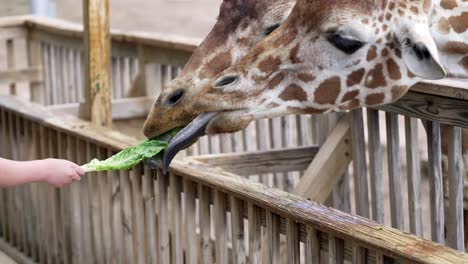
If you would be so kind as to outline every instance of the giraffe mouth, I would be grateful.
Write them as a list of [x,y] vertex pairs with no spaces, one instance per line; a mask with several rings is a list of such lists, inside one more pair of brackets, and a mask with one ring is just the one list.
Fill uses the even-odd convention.
[[202,113],[176,135],[170,142],[164,153],[162,161],[162,165],[163,173],[166,174],[168,170],[170,164],[178,152],[188,147],[198,140],[200,137],[205,135],[205,131],[210,121],[217,117],[222,112],[209,112],[205,113]]

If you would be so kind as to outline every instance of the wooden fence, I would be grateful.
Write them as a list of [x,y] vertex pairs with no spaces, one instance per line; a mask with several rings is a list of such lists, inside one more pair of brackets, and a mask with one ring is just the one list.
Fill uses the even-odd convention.
[[[463,186],[461,127],[468,127],[466,93],[464,82],[419,84],[398,103],[373,109],[358,110],[343,116],[296,116],[255,122],[246,131],[220,137],[204,138],[186,153],[194,157],[175,160],[170,177],[160,177],[140,167],[128,172],[111,172],[86,176],[83,182],[58,191],[39,184],[1,191],[0,214],[1,248],[20,259],[42,263],[163,263],[196,263],[197,258],[205,263],[242,263],[246,257],[251,264],[260,259],[273,264],[285,255],[294,263],[315,263],[318,257],[324,263],[343,263],[343,259],[357,263],[383,263],[392,259],[409,263],[467,263],[466,255],[378,224],[383,224],[464,251]],[[65,112],[76,115],[82,94],[81,30],[78,26],[29,17],[0,20],[0,59],[0,82],[0,92],[43,104],[44,107],[7,97],[0,98],[1,157],[20,159],[59,157],[83,163],[94,157],[105,157],[138,141],[133,138],[110,130],[94,128],[75,117],[56,113]],[[141,118],[146,114],[155,97],[195,49],[197,41],[145,35],[112,32],[113,114],[115,120]],[[421,144],[420,120],[424,120],[428,135],[425,143]],[[345,213],[309,202],[305,198],[331,205]],[[277,250],[286,241],[285,254]],[[249,176],[250,181],[235,175]],[[271,185],[284,190],[270,189]],[[379,135],[386,130],[387,137]],[[345,214],[353,213],[366,218]],[[252,183],[252,179],[264,184]]]

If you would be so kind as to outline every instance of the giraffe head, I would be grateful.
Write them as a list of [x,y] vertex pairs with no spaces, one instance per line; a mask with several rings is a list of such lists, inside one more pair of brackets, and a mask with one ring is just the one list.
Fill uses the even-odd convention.
[[164,90],[157,100],[144,125],[144,134],[149,138],[158,136],[176,127],[187,125],[198,113],[191,109],[191,100],[211,79],[243,57],[253,46],[280,26],[287,18],[294,4],[294,0],[224,0],[221,5],[220,11],[217,22],[208,35],[194,53],[179,75]]
[[298,0],[288,19],[281,27],[255,46],[248,54],[237,63],[216,76],[195,96],[191,100],[194,114],[204,113],[191,124],[185,134],[177,139],[183,141],[198,135],[190,132],[203,130],[208,134],[234,132],[244,128],[253,120],[292,114],[307,114],[349,110],[360,107],[389,103],[398,99],[414,84],[422,79],[441,79],[447,75],[440,63],[437,48],[429,29],[429,11],[433,8],[430,0],[397,1],[387,0]]
[[214,78],[192,99],[194,108],[199,112],[220,112],[207,126],[206,133],[232,132],[243,128],[254,119],[292,114],[302,114],[349,110],[360,107],[389,103],[398,99],[414,84],[422,79],[440,79],[445,77],[446,73],[439,61],[438,51],[429,29],[429,17],[430,1],[416,0],[412,1],[328,0],[299,0],[290,17],[279,29],[257,45],[240,61]]

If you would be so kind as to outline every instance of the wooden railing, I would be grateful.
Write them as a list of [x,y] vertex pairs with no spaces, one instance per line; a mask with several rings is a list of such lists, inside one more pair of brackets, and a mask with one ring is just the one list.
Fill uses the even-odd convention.
[[[341,263],[345,260],[355,263],[383,263],[389,261],[404,263],[467,263],[468,256],[462,253],[382,225],[367,219],[328,208],[299,197],[209,166],[192,158],[176,159],[168,176],[157,175],[152,171],[139,166],[130,171],[119,171],[89,174],[79,183],[58,190],[41,184],[34,184],[11,189],[0,189],[0,231],[1,237],[0,248],[25,263],[246,263],[277,263],[285,256],[288,263],[328,263]],[[2,157],[24,159],[52,157],[66,158],[81,163],[95,157],[103,157],[136,143],[133,139],[109,130],[96,128],[72,116],[66,117],[54,115],[43,106],[9,97],[0,97],[0,118]],[[285,237],[284,255],[280,256],[282,245]],[[263,232],[269,239],[261,239]]]
[[[174,228],[174,219],[184,220],[191,211],[167,211],[184,203],[184,208],[191,208],[172,193],[184,192],[186,186],[179,181],[195,182],[196,188],[187,187],[191,198],[193,188],[197,202],[197,227],[208,218],[214,230],[226,222],[230,229],[214,245],[208,231],[199,229],[192,239],[205,239],[205,257],[213,250],[217,258],[224,259],[224,241],[231,241],[231,233],[242,236],[242,221],[217,217],[219,212],[230,210],[231,203],[218,203],[218,214],[200,219],[198,188],[203,185],[212,194],[204,200],[241,198],[244,215],[248,215],[250,202],[261,209],[252,212],[253,250],[239,249],[237,240],[228,243],[228,256],[234,258],[232,251],[255,258],[259,243],[263,249],[277,247],[266,244],[269,239],[258,239],[258,223],[267,224],[269,212],[280,215],[281,233],[287,235],[285,223],[294,221],[300,228],[298,235],[301,242],[301,260],[308,256],[306,227],[311,223],[295,214],[269,207],[265,200],[250,200],[232,189],[229,184],[247,190],[251,186],[261,193],[280,199],[300,199],[290,193],[330,205],[344,212],[353,213],[460,250],[464,251],[463,200],[465,172],[461,165],[461,127],[468,127],[465,83],[461,80],[417,84],[400,102],[374,109],[357,110],[340,118],[336,115],[322,116],[296,116],[254,122],[247,130],[235,134],[202,138],[187,154],[196,156],[191,159],[177,160],[168,181],[175,181],[174,186],[165,182],[153,192],[147,177],[137,177],[141,173],[131,174],[119,172],[87,177],[82,184],[71,188],[71,197],[65,196],[65,204],[73,204],[68,209],[53,199],[67,193],[68,189],[52,192],[45,186],[22,187],[11,191],[3,191],[8,202],[0,204],[6,214],[0,215],[3,238],[36,260],[52,258],[72,259],[77,263],[88,257],[111,262],[116,258],[125,263],[160,258],[167,260],[168,249],[174,261],[182,253],[193,257],[193,248],[183,246],[179,234],[184,227]],[[0,90],[47,105],[47,110],[20,104],[9,105],[4,100],[2,125],[9,137],[23,137],[22,131],[48,139],[50,147],[38,145],[30,156],[17,145],[8,145],[5,157],[20,158],[63,157],[82,163],[96,156],[104,157],[138,141],[114,132],[92,128],[87,123],[72,117],[60,117],[53,113],[62,112],[76,114],[81,96],[81,28],[52,20],[25,17],[0,21],[0,51],[9,59],[0,63]],[[177,72],[199,42],[146,34],[113,32],[113,71],[114,117],[124,119],[143,117],[162,88]],[[333,222],[348,221],[347,230],[324,229],[313,222],[311,230],[317,229],[322,240],[321,249],[330,262],[363,254],[380,264],[382,255],[406,259],[401,244],[392,244],[396,237],[378,237],[389,243],[385,250],[365,242],[349,237],[358,223],[376,223],[337,217]],[[53,231],[46,224],[49,220],[58,223],[59,218],[44,219],[43,211],[35,209],[37,201],[50,201],[50,208],[59,208],[72,224]],[[40,219],[41,232],[18,220],[17,209],[23,206],[16,198],[16,193],[24,193],[26,208],[31,208],[30,217]],[[271,187],[278,187],[290,194],[271,190],[235,177],[225,171],[246,176]],[[35,237],[57,236],[51,245],[31,244]],[[202,176],[229,175],[233,182],[224,177],[225,187],[213,180],[206,182]],[[309,214],[317,218],[319,212],[338,212],[310,204]],[[417,259],[409,263],[444,263],[431,259],[434,255],[427,253],[427,262]],[[417,141],[426,134],[418,120],[425,122],[429,140]],[[21,62],[21,47],[26,47],[28,63]],[[353,242],[370,250],[351,250]],[[159,214],[173,217],[160,225]],[[156,214],[152,212],[153,198],[157,199]],[[119,106],[134,110],[131,114],[121,111]],[[70,230],[74,224],[80,228],[70,233],[61,229]],[[442,153],[442,142],[451,147]],[[194,173],[183,174],[187,165]],[[177,222],[188,226],[193,227],[193,223]],[[379,134],[388,131],[386,139]],[[425,247],[409,247],[417,251]],[[153,172],[145,171],[146,176],[152,176]],[[291,243],[290,252],[297,252]],[[215,189],[222,195],[217,198]],[[1,142],[17,142],[13,139]],[[31,141],[23,141],[29,147]],[[223,171],[211,167],[222,167]]]

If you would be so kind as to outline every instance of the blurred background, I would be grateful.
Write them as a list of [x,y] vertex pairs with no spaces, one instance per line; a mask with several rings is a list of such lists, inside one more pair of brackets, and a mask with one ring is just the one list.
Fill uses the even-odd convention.
[[[218,14],[219,6],[222,0],[111,0],[110,16],[111,22],[111,28],[129,31],[136,31],[159,32],[172,35],[178,35],[201,38],[205,36],[215,22]],[[38,14],[52,16],[76,22],[82,22],[82,1],[78,0],[0,0],[0,16],[29,14],[33,13]]]

